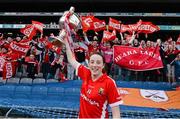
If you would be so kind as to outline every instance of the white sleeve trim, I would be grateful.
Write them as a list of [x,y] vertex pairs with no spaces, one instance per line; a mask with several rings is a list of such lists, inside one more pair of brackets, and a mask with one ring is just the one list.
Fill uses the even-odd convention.
[[120,101],[110,104],[109,103],[110,107],[112,107],[117,106],[124,103],[123,102],[121,99]]
[[76,76],[78,76],[78,69],[81,64],[79,62],[76,68]]

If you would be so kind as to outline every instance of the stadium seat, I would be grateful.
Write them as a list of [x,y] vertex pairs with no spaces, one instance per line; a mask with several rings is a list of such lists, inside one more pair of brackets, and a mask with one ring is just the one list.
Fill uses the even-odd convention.
[[71,87],[73,88],[65,88],[64,100],[69,100],[70,101],[74,100],[75,101],[79,101],[80,93],[80,88],[75,88]]
[[19,84],[20,80],[20,78],[14,77],[15,78],[11,78],[7,80],[7,84]]
[[31,86],[20,86],[22,85],[18,86],[15,88],[15,95],[14,93],[15,98],[25,98],[26,99],[30,97],[31,93]]
[[27,77],[27,73],[25,71],[22,75],[22,77],[25,77],[23,78]]
[[43,99],[47,97],[48,88],[44,86],[43,86],[36,85],[32,87],[32,93],[31,98],[34,99]]
[[0,86],[0,98],[12,98],[14,94],[15,88],[17,86],[13,85],[4,85]]
[[22,72],[16,72],[15,77],[17,77],[21,78],[22,76]]
[[21,78],[20,83],[21,84],[27,84],[31,85],[32,83],[32,78]]
[[49,87],[48,90],[48,94],[47,99],[54,99],[52,100],[57,99],[59,100],[63,98],[64,94],[64,88],[62,87]]
[[35,76],[38,78],[42,78],[43,77],[43,73],[39,73]]
[[82,83],[82,80],[73,80],[73,88],[74,86],[77,87],[81,87]]
[[33,80],[33,84],[44,84],[46,82],[44,78],[36,78]]
[[55,83],[60,82],[58,80],[54,79],[49,79],[48,78],[47,83]]
[[4,80],[1,76],[0,79],[0,83],[5,84],[7,81],[8,80]]

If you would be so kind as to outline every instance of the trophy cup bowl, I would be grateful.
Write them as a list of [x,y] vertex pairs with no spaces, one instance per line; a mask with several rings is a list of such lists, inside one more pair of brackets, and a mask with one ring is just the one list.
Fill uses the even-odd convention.
[[63,40],[62,42],[64,35],[62,38],[61,34],[62,36],[61,32],[64,28],[64,23],[67,16],[68,19],[70,28],[72,28],[75,32],[76,30],[81,28],[81,20],[79,16],[75,13],[74,14],[75,8],[73,7],[71,7],[69,11],[66,11],[64,12],[62,17],[60,17],[59,22],[59,29],[61,30],[58,37],[54,37],[54,40],[52,42],[53,45],[60,47],[63,45]]
[[59,20],[59,27],[60,29],[64,29],[64,22],[66,18],[67,16],[68,18],[70,27],[75,30],[78,29],[82,28],[81,27],[81,20],[79,16],[75,13],[74,14],[75,8],[73,7],[71,7],[69,11],[65,11],[63,15]]

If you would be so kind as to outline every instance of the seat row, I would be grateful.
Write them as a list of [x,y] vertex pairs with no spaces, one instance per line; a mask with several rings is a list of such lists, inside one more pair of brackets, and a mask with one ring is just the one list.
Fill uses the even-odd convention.
[[0,88],[0,99],[5,99],[3,98],[10,99],[8,98],[13,99],[32,99],[39,100],[37,99],[50,100],[65,100],[65,101],[73,99],[74,100],[78,100],[79,98],[80,92],[80,88],[74,87],[65,88],[61,87],[53,87],[38,85],[31,86],[27,85],[1,85]]

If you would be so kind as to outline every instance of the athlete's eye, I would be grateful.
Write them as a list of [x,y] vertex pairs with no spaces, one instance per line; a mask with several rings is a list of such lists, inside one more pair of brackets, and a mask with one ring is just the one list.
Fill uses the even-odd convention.
[[95,62],[92,60],[89,62],[92,64]]
[[96,62],[97,64],[101,64],[102,62],[98,60]]

